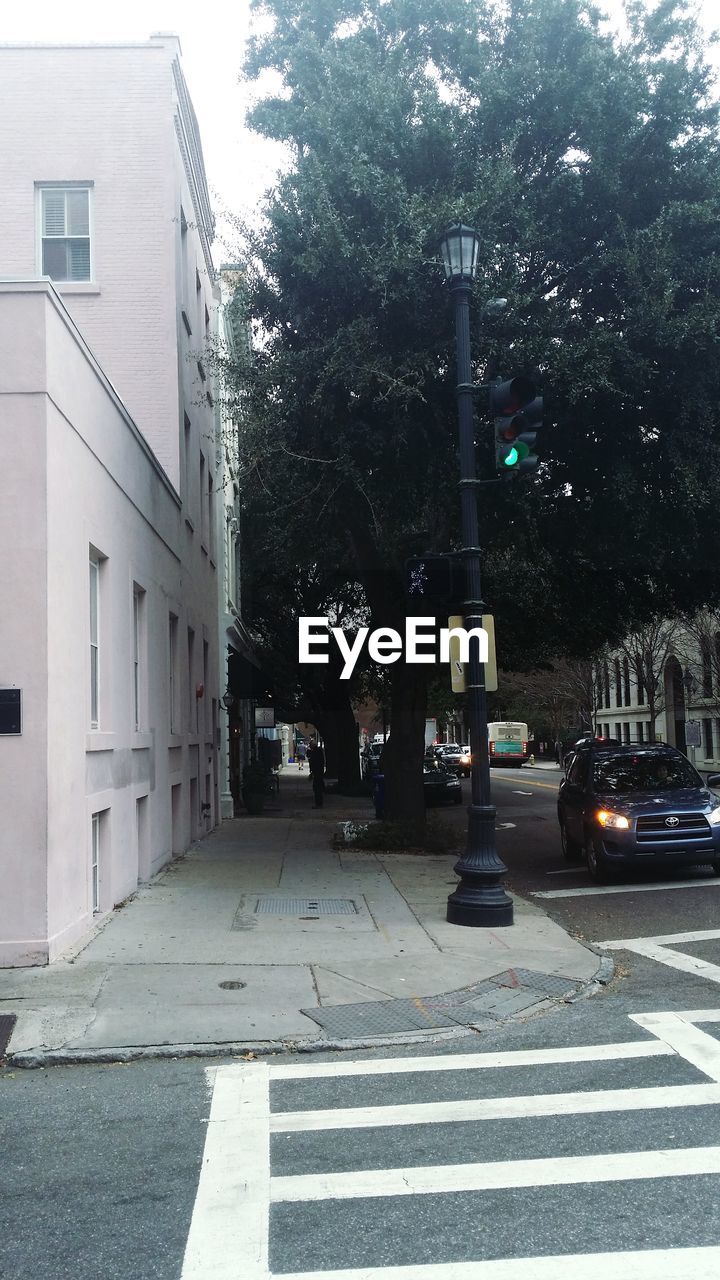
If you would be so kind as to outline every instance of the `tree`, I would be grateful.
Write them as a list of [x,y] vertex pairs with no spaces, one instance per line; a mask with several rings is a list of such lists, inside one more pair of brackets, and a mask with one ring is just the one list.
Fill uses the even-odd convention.
[[335,568],[341,557],[331,551],[329,538],[325,542],[326,559],[318,559],[309,533],[296,544],[289,543],[275,510],[256,494],[252,503],[253,519],[244,518],[244,545],[247,569],[245,585],[246,609],[251,617],[256,654],[271,679],[277,714],[287,721],[303,720],[315,724],[324,739],[328,774],[337,777],[340,790],[353,790],[360,781],[357,727],[352,704],[359,691],[363,663],[358,664],[350,680],[341,679],[342,660],[336,645],[328,644],[326,665],[301,664],[298,659],[298,616],[328,617],[331,624],[351,631],[364,619],[364,604],[356,585]]
[[[661,584],[670,610],[695,607],[720,587],[720,566],[699,562],[695,549],[717,536],[720,487],[718,368],[713,353],[720,321],[720,199],[717,116],[698,31],[682,4],[663,3],[654,13],[629,5],[630,37],[623,47],[602,31],[598,12],[582,0],[363,0],[270,0],[256,6],[265,23],[247,55],[247,77],[273,71],[279,91],[263,92],[250,120],[259,131],[288,145],[293,161],[267,200],[263,228],[247,237],[248,311],[262,335],[244,388],[251,409],[241,443],[249,474],[280,503],[288,491],[288,460],[297,506],[288,514],[287,538],[301,536],[296,510],[317,510],[343,556],[343,576],[362,588],[373,626],[403,627],[402,567],[406,555],[458,546],[452,323],[436,258],[437,236],[447,222],[460,216],[482,230],[476,299],[502,294],[513,302],[499,322],[474,314],[473,341],[478,373],[491,361],[505,372],[543,368],[552,408],[541,450],[546,460],[533,480],[488,489],[480,510],[486,596],[499,620],[505,666],[590,651],[653,613]],[[426,671],[397,662],[392,668],[391,742],[387,755],[388,811],[398,816],[420,813]],[[480,462],[492,450],[489,430],[479,433]]]
[[649,720],[648,731],[649,741],[656,742],[657,717],[665,707],[665,669],[668,661],[675,653],[678,634],[678,623],[672,620],[660,619],[648,623],[635,631],[620,644],[619,651],[628,661],[638,686],[638,702],[648,705]]
[[594,662],[590,660],[568,660],[557,658],[529,672],[502,672],[497,693],[492,696],[492,704],[499,719],[517,719],[527,723],[536,737],[548,737],[553,743],[585,728],[592,730],[595,723],[595,711],[599,701]]
[[685,664],[693,682],[694,700],[701,701],[706,711],[720,718],[720,608],[711,605],[697,613],[682,619],[681,629],[686,651]]

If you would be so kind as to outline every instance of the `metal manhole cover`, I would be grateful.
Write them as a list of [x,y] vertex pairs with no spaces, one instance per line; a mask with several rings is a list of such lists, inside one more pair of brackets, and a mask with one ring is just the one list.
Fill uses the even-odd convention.
[[10,1014],[0,1014],[0,1059],[4,1056],[8,1044],[14,1028],[16,1020],[16,1015]]
[[334,898],[299,898],[262,895],[257,898],[255,913],[316,918],[326,915],[349,915],[358,914],[354,901]]
[[219,982],[218,986],[222,989],[227,990],[237,990],[244,989],[248,985],[244,982],[235,980],[226,980]]

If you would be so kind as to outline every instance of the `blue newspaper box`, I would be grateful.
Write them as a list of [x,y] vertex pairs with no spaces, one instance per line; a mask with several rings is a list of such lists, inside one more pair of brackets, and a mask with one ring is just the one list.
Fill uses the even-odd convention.
[[384,774],[380,773],[375,775],[373,782],[373,796],[376,818],[381,819],[384,817],[385,785]]

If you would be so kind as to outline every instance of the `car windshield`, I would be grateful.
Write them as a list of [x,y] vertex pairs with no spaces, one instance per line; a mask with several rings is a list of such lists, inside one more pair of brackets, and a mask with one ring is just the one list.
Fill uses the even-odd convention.
[[626,753],[602,757],[594,761],[594,786],[597,791],[618,793],[644,791],[668,791],[702,785],[699,775],[683,756],[649,752],[636,755]]

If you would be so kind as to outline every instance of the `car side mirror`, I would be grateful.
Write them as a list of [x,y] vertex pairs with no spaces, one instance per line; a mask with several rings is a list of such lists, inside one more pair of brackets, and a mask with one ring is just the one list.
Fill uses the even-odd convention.
[[715,787],[720,786],[720,773],[715,773],[709,775],[707,779],[707,785],[710,787]]

